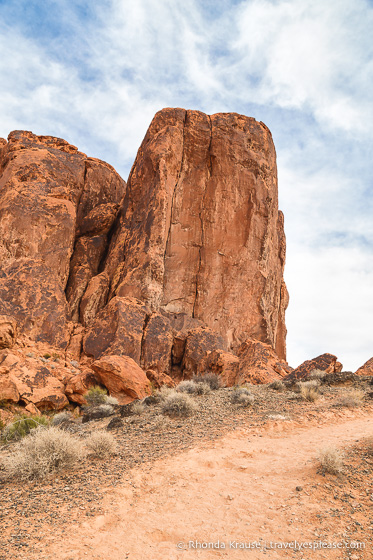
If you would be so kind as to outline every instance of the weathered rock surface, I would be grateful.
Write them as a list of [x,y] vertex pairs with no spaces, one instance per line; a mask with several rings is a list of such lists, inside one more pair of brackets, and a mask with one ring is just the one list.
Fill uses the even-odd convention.
[[110,354],[129,356],[139,364],[141,356],[141,346],[146,318],[149,312],[146,306],[140,301],[134,298],[114,297],[109,303],[96,317],[84,340],[83,348],[86,354],[97,359],[105,353]]
[[222,336],[218,335],[217,333],[206,327],[199,327],[190,331],[187,336],[183,358],[182,366],[183,378],[190,378],[198,372],[200,362],[206,357],[208,353],[214,350],[226,350],[226,343]]
[[355,373],[357,375],[362,375],[373,376],[373,357],[372,357],[359,368]]
[[63,408],[68,404],[68,400],[64,392],[64,384],[57,379],[49,368],[43,365],[32,368],[28,365],[23,365],[20,367],[12,370],[9,375],[10,380],[14,383],[19,394],[19,397],[26,405],[30,403],[34,405],[40,410],[58,410]]
[[[0,153],[0,313],[11,315],[18,321],[20,329],[37,340],[43,340],[57,346],[65,347],[68,341],[68,330],[69,312],[64,291],[68,283],[68,296],[74,320],[78,318],[79,302],[91,277],[96,274],[107,243],[107,234],[115,219],[119,203],[125,193],[125,183],[109,164],[89,158],[62,139],[46,136],[37,136],[27,131],[15,131],[10,134]],[[93,235],[100,236],[92,241]]]
[[147,370],[146,375],[150,382],[154,388],[159,389],[164,385],[168,387],[175,387],[176,383],[175,382],[171,377],[166,374],[162,372],[160,373],[157,371],[151,370]]
[[248,337],[256,338],[271,345],[281,358],[285,358],[285,330],[284,315],[288,298],[283,278],[285,255],[285,240],[282,215],[278,210],[277,181],[275,151],[270,132],[264,124],[238,114],[218,114],[209,116],[199,112],[180,109],[165,109],[156,114],[140,148],[130,175],[122,213],[116,227],[106,262],[106,271],[114,281],[110,291],[120,297],[135,297],[147,304],[153,312],[162,309],[171,312],[184,313],[200,320],[223,336],[230,348],[236,348]]
[[231,353],[219,350],[215,350],[208,353],[206,357],[199,362],[198,367],[198,374],[204,374],[210,372],[217,374],[220,378],[222,386],[231,387],[238,384],[240,375],[240,359]]
[[341,363],[337,361],[337,357],[331,354],[325,353],[311,360],[308,360],[304,362],[292,371],[286,378],[287,380],[302,379],[307,377],[311,371],[315,370],[315,369],[323,371],[327,373],[336,373],[341,372],[343,367]]
[[145,373],[136,363],[133,359],[127,356],[108,355],[92,363],[92,368],[99,380],[108,390],[111,395],[118,399],[119,404],[125,404],[129,403],[135,399],[141,399],[151,394],[151,390],[150,383]]
[[98,384],[98,380],[92,371],[89,370],[87,371],[80,372],[72,377],[68,382],[65,388],[65,393],[69,400],[73,402],[77,403],[81,405],[87,404],[84,396],[87,391],[92,387]]
[[0,315],[0,349],[11,348],[14,344],[16,339],[17,333],[17,324],[13,317],[8,316],[4,315]]
[[280,360],[270,345],[258,341],[253,339],[247,339],[240,347],[238,351],[238,356],[240,360],[238,384],[247,382],[255,384],[268,383],[283,378],[288,375],[291,369],[285,361]]

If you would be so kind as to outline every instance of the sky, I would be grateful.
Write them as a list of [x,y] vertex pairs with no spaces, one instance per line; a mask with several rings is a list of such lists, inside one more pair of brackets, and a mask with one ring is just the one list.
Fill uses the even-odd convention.
[[125,180],[154,113],[165,107],[181,107],[209,113],[236,112],[253,117],[269,126],[276,146],[279,182],[279,204],[284,213],[287,248],[285,278],[291,298],[286,317],[288,360],[293,367],[324,352],[336,354],[346,370],[354,371],[373,356],[373,26],[373,1],[364,0],[161,0],[44,0],[0,0],[0,137],[7,137],[11,130],[24,129],[38,134],[62,137],[92,157],[98,157],[113,165]]

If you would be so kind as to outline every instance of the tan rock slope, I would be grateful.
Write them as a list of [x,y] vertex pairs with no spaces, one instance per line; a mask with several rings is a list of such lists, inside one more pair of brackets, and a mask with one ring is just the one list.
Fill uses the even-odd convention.
[[[219,372],[227,385],[245,381],[264,382],[283,377],[292,370],[286,363],[286,338],[285,315],[288,297],[283,277],[285,258],[285,239],[282,214],[278,209],[276,157],[271,135],[265,124],[235,113],[209,115],[182,109],[165,109],[156,114],[140,148],[126,184],[109,164],[86,156],[64,140],[17,130],[0,142],[0,342],[3,349],[0,362],[17,363],[17,368],[1,367],[0,384],[14,397],[25,392],[15,377],[30,386],[30,392],[20,401],[40,407],[62,407],[68,399],[82,404],[87,387],[98,381],[115,391],[122,401],[148,394],[148,378],[157,385],[160,379],[180,379],[209,370]],[[39,354],[49,348],[60,354],[58,367],[43,363],[43,375],[38,374],[39,363],[28,363],[29,377],[25,380],[23,369],[27,353]],[[51,378],[58,379],[58,399],[53,394]],[[34,395],[39,378],[45,391]],[[129,372],[136,370],[136,383],[132,383]],[[141,375],[138,366],[149,375]]]

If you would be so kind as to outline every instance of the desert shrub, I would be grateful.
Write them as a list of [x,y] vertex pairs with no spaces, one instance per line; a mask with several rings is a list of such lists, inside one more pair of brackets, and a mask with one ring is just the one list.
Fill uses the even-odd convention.
[[146,408],[146,405],[140,401],[134,401],[132,405],[132,413],[135,415],[139,415],[139,416],[143,414]]
[[310,386],[309,382],[306,382],[301,384],[300,391],[301,397],[305,400],[309,401],[310,402],[314,402],[319,398],[320,394],[318,389],[317,386],[311,385]]
[[194,411],[196,407],[194,402],[187,394],[183,393],[178,393],[174,391],[163,400],[162,407],[162,412],[170,416],[174,416],[185,417],[191,415]]
[[175,389],[163,385],[154,395],[162,401],[163,401],[169,397],[169,396],[177,394]]
[[317,369],[313,369],[309,374],[308,378],[311,380],[317,380],[322,381],[325,377],[327,375],[325,371]]
[[107,391],[99,386],[93,386],[95,387],[91,387],[87,393],[85,393],[84,397],[87,402],[88,406],[97,406],[103,404],[105,404],[107,400]]
[[321,470],[325,473],[335,474],[340,474],[343,470],[343,453],[337,449],[332,447],[328,447],[319,451],[318,459],[320,463]]
[[4,429],[2,433],[2,441],[8,442],[14,440],[19,440],[30,434],[31,431],[39,427],[44,427],[48,426],[49,422],[49,418],[45,416],[34,415],[30,416],[22,415],[20,417],[15,419],[12,423],[7,425]]
[[176,388],[176,391],[184,393],[192,394],[201,395],[209,393],[211,389],[209,384],[205,382],[197,382],[193,380],[182,381]]
[[207,373],[203,375],[195,375],[192,380],[196,383],[207,383],[210,387],[211,390],[217,390],[221,387],[221,383],[220,376],[217,374],[210,372]]
[[254,397],[247,388],[243,387],[239,388],[235,388],[232,393],[231,396],[231,403],[234,404],[239,404],[245,406],[251,406],[254,402]]
[[101,431],[92,432],[85,442],[89,455],[94,457],[101,458],[106,458],[115,453],[117,446],[116,441],[113,435],[105,431]]
[[81,460],[83,453],[81,441],[77,438],[55,427],[50,427],[46,428],[40,427],[33,431],[20,442],[18,442],[15,451],[3,461],[6,473],[10,477],[15,476],[21,479],[45,478],[48,474],[71,467]]
[[269,384],[269,388],[270,388],[277,391],[284,391],[286,388],[284,383],[280,380],[276,380]]
[[70,421],[72,416],[70,412],[64,411],[61,412],[54,415],[51,421],[52,426],[57,426],[65,422]]
[[339,399],[337,404],[344,407],[353,408],[357,407],[361,405],[365,394],[363,390],[359,389],[351,389],[344,395]]
[[109,395],[105,397],[107,398],[106,399],[105,404],[109,404],[113,406],[115,406],[119,404],[118,400],[114,397]]

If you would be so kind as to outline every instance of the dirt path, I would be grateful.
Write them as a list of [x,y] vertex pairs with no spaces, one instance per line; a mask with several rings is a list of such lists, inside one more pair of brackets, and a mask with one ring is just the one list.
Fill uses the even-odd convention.
[[[373,417],[364,417],[321,426],[307,424],[302,426],[283,420],[275,420],[266,431],[248,428],[239,429],[222,439],[126,473],[122,486],[107,494],[104,504],[105,514],[82,523],[80,527],[66,528],[66,539],[48,549],[54,558],[64,560],[89,558],[99,560],[136,560],[144,558],[155,560],[184,560],[202,558],[255,558],[340,559],[349,558],[353,560],[373,558],[372,550],[331,549],[294,551],[290,549],[273,548],[293,542],[348,541],[345,525],[347,521],[333,511],[330,503],[324,502],[323,488],[328,481],[334,484],[334,478],[316,474],[315,456],[320,448],[331,445],[341,447],[352,445],[358,440],[373,434]],[[219,543],[220,548],[208,549],[200,548],[208,543]],[[254,542],[261,548],[240,548],[240,542],[252,547]]]

